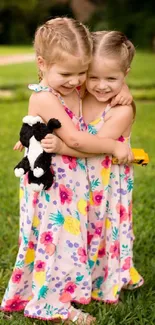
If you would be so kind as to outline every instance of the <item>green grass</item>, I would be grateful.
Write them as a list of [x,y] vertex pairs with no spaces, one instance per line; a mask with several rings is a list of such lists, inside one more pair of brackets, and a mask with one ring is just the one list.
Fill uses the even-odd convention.
[[146,88],[154,87],[155,89],[155,55],[154,53],[146,52],[142,52],[137,50],[136,54],[131,65],[131,70],[127,79],[130,86],[134,88],[143,88],[148,87]]
[[31,62],[26,62],[28,63],[12,64],[14,65],[2,66],[0,67],[1,71],[0,76],[0,87],[3,89],[12,89],[16,90],[19,88],[26,88],[27,86],[27,84],[34,82],[38,82],[37,75],[37,69],[35,63]]
[[[137,101],[137,117],[133,127],[132,142],[132,147],[143,148],[149,153],[150,158],[150,162],[147,167],[135,166],[134,207],[133,206],[134,222],[134,230],[136,238],[134,248],[134,258],[136,266],[145,279],[145,283],[143,287],[133,292],[126,291],[121,294],[122,302],[115,306],[105,305],[99,302],[93,302],[89,305],[84,307],[85,310],[94,314],[97,318],[98,325],[155,325],[155,319],[155,239],[154,220],[155,198],[154,191],[155,169],[155,157],[154,152],[155,134],[154,130],[155,112],[155,101],[149,101]],[[18,179],[14,177],[13,168],[20,159],[22,154],[11,149],[17,140],[22,118],[27,112],[27,107],[28,101],[23,99],[22,96],[16,96],[16,100],[11,99],[0,101],[0,112],[2,119],[0,131],[0,159],[1,163],[0,176],[0,250],[1,254],[0,265],[0,300],[3,295],[13,268],[18,248],[18,229],[19,216],[18,188],[19,186]],[[19,95],[21,83],[26,88],[27,83],[38,81],[34,64],[27,63],[18,65],[5,67],[2,71],[0,83],[7,85],[12,85],[13,89],[17,89]],[[154,69],[152,56],[140,53],[141,65],[147,56],[148,70],[143,71],[144,66],[140,66],[138,60],[132,72],[134,82],[141,79],[146,85],[146,79],[153,83],[153,73]],[[0,311],[0,325],[49,325],[53,323],[49,322],[24,318],[23,313],[16,313],[12,314],[12,319],[4,318],[4,314]]]
[[29,53],[33,53],[33,47],[31,46],[12,46],[4,45],[2,46],[1,44],[0,49],[0,56],[17,54]]
[[[136,51],[137,52],[132,64],[131,70],[127,78],[127,82],[135,99],[155,99],[155,63],[154,65],[155,60],[155,56],[153,53]],[[16,64],[5,66],[1,66],[0,81],[0,89],[9,89],[14,90],[15,93],[19,88],[21,92],[25,92],[26,87],[27,89],[27,84],[34,83],[38,82],[37,71],[36,66],[35,62]],[[17,52],[18,54],[21,47],[16,47],[12,50]],[[21,52],[22,50],[24,54],[24,49],[28,47],[21,48]],[[0,47],[0,53],[4,50]],[[6,48],[7,52],[12,49]]]

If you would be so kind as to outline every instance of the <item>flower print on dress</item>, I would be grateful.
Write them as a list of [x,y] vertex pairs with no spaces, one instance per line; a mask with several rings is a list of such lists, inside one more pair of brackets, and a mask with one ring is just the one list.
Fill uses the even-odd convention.
[[122,136],[121,135],[118,139],[118,141],[123,142],[125,141],[125,138]]
[[89,246],[94,236],[88,232],[87,235],[87,240]]
[[55,253],[56,249],[56,247],[53,243],[51,244],[47,244],[45,247],[45,252],[50,256],[51,256]]
[[22,299],[19,295],[15,295],[12,299],[6,300],[5,305],[6,303],[5,308],[5,310],[8,311],[19,311],[23,309],[24,309],[24,308],[26,305],[28,301],[26,300],[22,300]]
[[101,163],[101,165],[105,168],[109,168],[111,164],[112,161],[109,156],[106,156]]
[[63,303],[67,303],[71,301],[72,299],[72,298],[71,294],[67,291],[65,292],[64,292],[60,295],[59,300],[59,301]]
[[110,253],[112,253],[111,256],[111,258],[114,258],[117,257],[115,258],[119,257],[120,253],[120,244],[118,240],[114,241],[114,244],[111,245],[110,249]]
[[106,249],[105,244],[106,246],[105,240],[102,240],[99,247],[98,254],[98,258],[101,258],[106,255]]
[[19,283],[21,280],[23,273],[23,271],[19,269],[14,269],[13,274],[12,272],[12,277],[11,278],[13,283]]
[[76,288],[77,288],[77,285],[76,284],[72,282],[69,282],[65,285],[64,292],[70,292],[68,293],[73,294],[74,293]]
[[65,202],[68,203],[68,204],[72,202],[72,199],[73,193],[71,189],[62,184],[59,185],[59,189],[61,204],[65,204]]
[[116,208],[117,212],[120,216],[120,220],[121,224],[122,222],[127,220],[128,218],[128,214],[125,207],[121,204],[119,203],[117,203]]
[[38,272],[45,271],[45,267],[46,263],[40,260],[39,260],[35,262],[35,264],[34,268],[36,272]]
[[124,263],[122,267],[122,270],[126,270],[130,269],[131,263],[131,257],[127,257],[124,261]]
[[65,106],[64,107],[66,112],[71,119],[73,119],[74,115],[74,113],[69,109]]
[[70,170],[71,168],[71,170],[76,168],[77,164],[77,162],[76,158],[63,155],[62,158],[63,161],[66,165],[67,163]]
[[47,245],[48,245],[53,242],[53,233],[50,231],[46,232],[45,232],[41,234],[40,242],[46,246]]
[[104,199],[103,194],[103,190],[99,191],[96,191],[92,192],[92,198],[94,205],[98,206],[101,205],[102,201],[103,197]]
[[39,192],[34,192],[33,195],[33,207],[34,205],[34,208],[37,203]]
[[96,221],[95,228],[95,236],[101,236],[103,227],[103,222],[102,221],[98,221],[97,223]]
[[80,247],[78,249],[78,255],[80,256],[80,260],[82,263],[86,263],[87,261],[87,257],[86,250],[84,248]]

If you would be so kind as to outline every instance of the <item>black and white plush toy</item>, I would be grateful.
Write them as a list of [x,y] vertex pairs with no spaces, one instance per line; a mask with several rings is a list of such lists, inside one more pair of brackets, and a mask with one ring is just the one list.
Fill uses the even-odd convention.
[[46,190],[52,186],[54,179],[54,174],[51,170],[51,163],[52,153],[46,153],[43,149],[40,141],[49,133],[53,133],[53,130],[61,127],[61,123],[56,119],[53,118],[48,121],[47,125],[43,122],[40,116],[32,116],[28,115],[23,118],[23,123],[22,127],[20,131],[20,140],[23,146],[27,148],[26,156],[15,166],[14,170],[16,177],[20,177],[24,175],[24,174],[28,172],[28,182],[31,186],[33,190],[38,192],[42,190]]

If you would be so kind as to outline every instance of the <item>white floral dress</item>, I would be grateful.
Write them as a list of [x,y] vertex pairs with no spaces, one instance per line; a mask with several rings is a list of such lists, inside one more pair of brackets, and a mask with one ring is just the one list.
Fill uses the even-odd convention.
[[[47,320],[58,318],[65,319],[68,317],[68,310],[71,301],[88,304],[91,298],[91,276],[90,269],[87,257],[87,206],[89,194],[89,189],[86,168],[85,159],[80,159],[72,158],[67,156],[53,155],[52,160],[52,167],[55,173],[55,181],[53,185],[49,190],[38,193],[32,191],[27,181],[27,175],[21,178],[20,189],[20,245],[12,275],[7,288],[2,302],[1,309],[5,311],[15,311],[24,310],[24,315],[27,317],[37,318]],[[79,128],[79,117],[77,117],[66,107],[64,102],[60,95],[56,93],[51,89],[37,85],[31,85],[30,88],[35,91],[52,91],[60,100],[66,112],[72,120],[78,130]]]
[[[89,210],[88,216],[89,220],[88,225],[88,249],[89,263],[92,275],[92,299],[101,300],[108,303],[115,303],[118,301],[120,292],[122,288],[126,288],[133,289],[143,284],[143,280],[134,267],[133,262],[133,240],[132,203],[133,175],[133,167],[125,165],[112,165],[112,156],[102,155],[87,159],[87,167],[90,191]],[[86,130],[92,134],[96,134],[103,126],[105,114],[110,110],[109,104],[100,118],[86,125],[82,117],[80,120],[82,130]],[[130,138],[119,137],[119,141],[126,141],[130,144]]]

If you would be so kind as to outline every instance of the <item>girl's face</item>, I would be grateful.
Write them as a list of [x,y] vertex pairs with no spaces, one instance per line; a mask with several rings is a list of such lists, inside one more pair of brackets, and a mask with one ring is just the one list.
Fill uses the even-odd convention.
[[43,82],[44,82],[49,86],[57,91],[61,94],[65,96],[65,95],[69,95],[75,88],[81,85],[85,82],[86,78],[86,74],[88,69],[88,63],[81,64],[81,63],[80,59],[70,55],[68,55],[66,61],[61,62],[52,64],[50,67],[45,64],[45,62],[43,62],[43,66],[39,66],[43,73]]
[[91,93],[98,101],[102,102],[106,102],[112,99],[112,97],[113,97],[119,93],[121,89],[124,82],[125,74],[121,69],[118,59],[114,58],[111,58],[98,56],[93,58],[88,70],[87,78],[86,83],[86,87],[89,93]]

